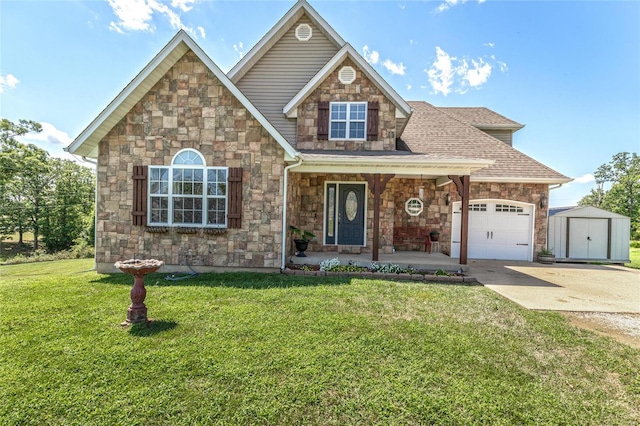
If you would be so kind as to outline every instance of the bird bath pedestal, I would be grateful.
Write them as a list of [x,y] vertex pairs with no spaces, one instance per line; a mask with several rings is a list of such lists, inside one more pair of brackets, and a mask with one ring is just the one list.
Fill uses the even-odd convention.
[[147,259],[143,260],[137,259],[131,259],[117,262],[113,265],[124,273],[133,275],[134,279],[134,284],[130,294],[131,304],[127,312],[127,320],[121,324],[127,326],[133,323],[147,323],[150,321],[147,317],[147,309],[144,303],[146,296],[146,290],[144,284],[144,279],[145,275],[156,272],[165,262],[153,259]]

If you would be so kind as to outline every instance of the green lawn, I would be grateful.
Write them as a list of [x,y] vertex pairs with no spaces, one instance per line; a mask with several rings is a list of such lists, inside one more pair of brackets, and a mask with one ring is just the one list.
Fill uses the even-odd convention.
[[630,258],[629,258],[631,262],[627,264],[625,264],[625,266],[637,269],[640,269],[640,248],[632,248],[634,247],[630,248]]
[[149,327],[119,327],[126,314],[131,277],[90,273],[91,259],[0,266],[0,425],[52,425],[337,424],[506,424],[637,424],[640,420],[640,351],[572,327],[560,314],[527,311],[484,288],[341,278],[288,277],[277,274],[209,274],[178,282],[167,282],[158,274],[147,278],[147,304],[150,316],[158,320]]

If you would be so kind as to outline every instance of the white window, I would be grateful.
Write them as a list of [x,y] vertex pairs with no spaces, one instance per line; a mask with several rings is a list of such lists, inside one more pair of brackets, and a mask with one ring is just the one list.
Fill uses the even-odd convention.
[[179,152],[173,159],[171,166],[149,166],[149,225],[160,225],[226,227],[227,209],[227,183],[228,169],[224,167],[206,167],[203,156],[195,150],[188,149]]
[[330,139],[364,140],[366,137],[366,126],[367,102],[334,102],[330,104],[330,127],[329,131]]
[[417,216],[421,214],[423,210],[423,202],[418,198],[411,198],[406,201],[405,206],[405,211],[411,216]]

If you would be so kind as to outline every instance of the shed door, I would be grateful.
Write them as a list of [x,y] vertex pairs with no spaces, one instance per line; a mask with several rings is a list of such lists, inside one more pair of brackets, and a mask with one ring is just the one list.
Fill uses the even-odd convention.
[[[528,261],[532,260],[533,214],[533,209],[531,205],[500,200],[470,201],[469,206],[469,224],[468,257],[475,259],[519,260]],[[456,202],[453,206],[454,214],[452,228],[452,257],[459,257],[460,248],[461,202]]]
[[604,218],[568,218],[569,224],[569,258],[580,259],[607,259],[608,245],[608,219]]

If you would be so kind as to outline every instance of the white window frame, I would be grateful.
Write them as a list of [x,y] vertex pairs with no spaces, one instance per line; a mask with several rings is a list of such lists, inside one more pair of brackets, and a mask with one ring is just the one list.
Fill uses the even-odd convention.
[[[228,192],[228,167],[207,167],[203,155],[193,149],[183,149],[174,156],[170,166],[149,166],[148,191],[147,195],[148,205],[148,217],[147,221],[149,226],[203,227],[212,228],[226,228],[228,221],[227,216],[229,207]],[[198,199],[202,202],[202,218],[200,222],[174,222],[174,202],[175,198]],[[174,173],[178,170],[192,170],[196,175],[199,170],[202,174],[202,187],[201,194],[174,194]],[[208,223],[209,207],[209,202],[218,199],[224,199],[224,223]],[[215,172],[217,178],[218,171],[224,171],[224,194],[208,194],[209,183],[215,183],[209,179],[209,172]],[[153,198],[166,198],[167,222],[153,221]],[[152,186],[157,183],[166,183],[166,193],[152,193]],[[189,154],[194,164],[176,164],[176,160],[184,154]],[[153,180],[155,170],[165,170],[167,174],[167,180]],[[184,180],[180,182],[189,182]]]
[[[331,102],[329,109],[329,140],[366,140],[367,134],[367,102]],[[363,136],[358,138],[349,137],[351,128],[351,123],[363,123]],[[364,106],[364,119],[350,119],[352,105],[353,106]],[[345,137],[332,137],[334,123],[345,123]],[[333,107],[335,107],[346,105],[346,115],[345,119],[333,119]]]
[[[420,198],[409,198],[405,203],[405,212],[411,216],[416,216],[420,215],[423,211],[423,209],[424,209],[422,200],[418,199]],[[415,207],[418,206],[417,208]]]

